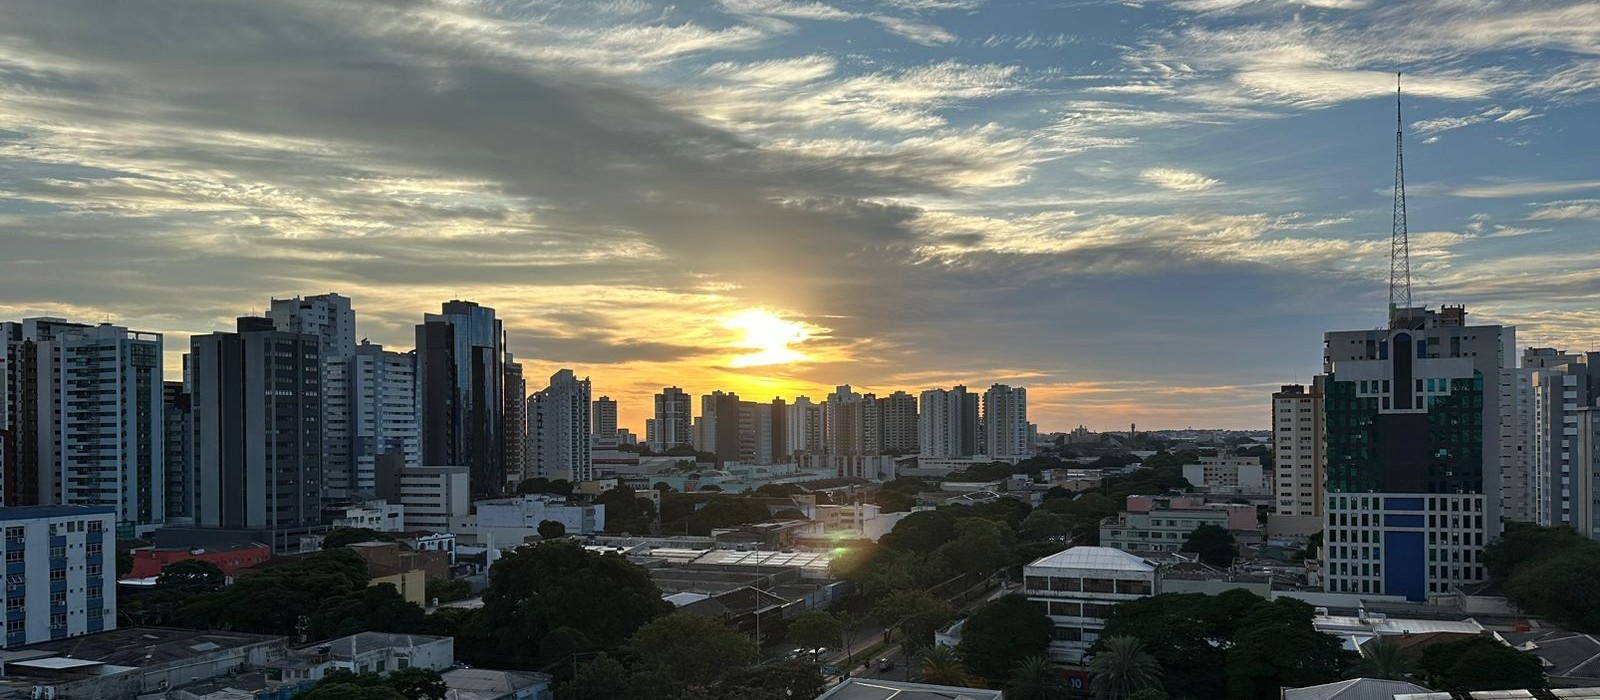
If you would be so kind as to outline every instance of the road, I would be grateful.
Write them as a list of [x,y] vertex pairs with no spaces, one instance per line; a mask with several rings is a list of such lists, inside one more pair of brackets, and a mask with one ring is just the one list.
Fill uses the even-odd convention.
[[[901,647],[896,644],[874,653],[873,658],[860,657],[860,652],[877,645],[884,640],[884,631],[882,627],[874,625],[859,630],[852,636],[849,647],[855,654],[854,664],[848,668],[845,651],[841,650],[824,658],[824,662],[847,671],[849,676],[889,680],[909,680],[913,660],[906,657]],[[997,599],[1013,591],[1002,581],[994,590],[985,595],[976,597],[957,611],[957,619],[964,617],[983,604]],[[892,667],[887,670],[879,670],[878,661],[885,658],[891,659]]]

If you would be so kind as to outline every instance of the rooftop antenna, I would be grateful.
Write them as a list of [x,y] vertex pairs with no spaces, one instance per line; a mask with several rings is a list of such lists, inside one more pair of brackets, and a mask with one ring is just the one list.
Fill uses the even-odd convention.
[[1397,121],[1395,175],[1393,202],[1393,220],[1389,284],[1389,306],[1391,325],[1396,321],[1398,310],[1412,308],[1411,277],[1403,167],[1403,125],[1401,109],[1401,73],[1397,72],[1396,109]]

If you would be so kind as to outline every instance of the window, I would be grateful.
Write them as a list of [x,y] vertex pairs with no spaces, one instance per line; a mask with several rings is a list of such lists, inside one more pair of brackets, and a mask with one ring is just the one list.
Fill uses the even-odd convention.
[[66,614],[61,613],[51,615],[49,625],[52,630],[65,628],[66,624]]
[[14,563],[23,561],[25,552],[22,550],[14,550],[6,552],[6,561],[9,563]]
[[50,570],[49,580],[53,582],[64,581],[66,580],[66,572],[65,568],[54,568]]
[[1063,591],[1074,592],[1082,590],[1081,584],[1079,579],[1075,578],[1050,577],[1050,590],[1055,591]]
[[20,527],[8,527],[5,531],[5,535],[6,539],[20,542],[24,540],[24,528]]
[[1115,592],[1115,581],[1111,579],[1085,578],[1083,581],[1083,591],[1094,593],[1111,593]]
[[20,597],[16,597],[8,598],[6,604],[7,610],[20,610],[24,608],[26,598]]
[[7,635],[23,634],[25,631],[26,620],[11,620],[7,622]]
[[1139,580],[1119,580],[1116,581],[1117,593],[1126,594],[1146,595],[1150,594],[1150,582]]
[[1060,616],[1070,616],[1075,617],[1081,615],[1082,609],[1080,604],[1073,602],[1051,601],[1048,607],[1048,614]]
[[1049,578],[1040,576],[1027,576],[1025,579],[1025,588],[1031,590],[1049,590]]

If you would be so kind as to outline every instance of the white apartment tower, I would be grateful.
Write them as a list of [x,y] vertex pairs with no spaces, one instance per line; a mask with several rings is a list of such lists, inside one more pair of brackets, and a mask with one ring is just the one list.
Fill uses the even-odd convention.
[[350,298],[334,293],[282,299],[273,298],[267,314],[277,330],[318,336],[319,341],[319,355],[325,359],[348,355],[356,351],[355,317]]
[[1033,455],[1027,411],[1026,389],[996,383],[986,390],[983,396],[983,423],[984,443],[989,457],[996,460],[1021,460]]
[[1302,384],[1283,385],[1272,397],[1272,420],[1274,463],[1272,482],[1276,514],[1288,516],[1320,516],[1323,511],[1324,446],[1323,395],[1314,385],[1309,389]]
[[41,495],[50,494],[42,503],[114,507],[119,534],[140,537],[164,525],[166,508],[165,427],[163,420],[163,336],[106,324],[63,329],[39,345],[37,364],[39,385],[38,445],[51,445],[50,458],[39,460]]
[[344,499],[354,493],[371,494],[374,487],[376,458],[382,454],[397,453],[403,456],[405,463],[415,465],[421,462],[420,427],[417,409],[417,383],[415,354],[386,351],[383,346],[362,342],[350,355],[324,359],[324,442],[327,450],[325,482],[326,497]]
[[968,393],[964,386],[957,386],[952,389],[932,389],[921,392],[918,420],[918,438],[920,455],[927,457],[959,457],[970,456],[976,453],[978,422],[978,396]]
[[6,612],[5,635],[0,640],[0,647],[7,648],[116,629],[116,553],[114,523],[116,516],[112,507],[55,506],[0,507],[0,528],[7,556],[6,584],[0,593]]
[[654,416],[651,423],[647,426],[647,442],[650,450],[663,451],[679,445],[693,444],[693,409],[691,396],[678,387],[667,387],[654,396]]
[[572,369],[563,369],[551,376],[549,386],[530,397],[528,406],[529,434],[532,456],[529,462],[533,464],[537,475],[550,479],[563,478],[573,482],[592,479],[590,411],[591,391],[589,379],[576,379]]
[[789,405],[787,415],[786,446],[782,454],[790,457],[803,453],[821,453],[824,449],[824,405],[816,403],[806,396],[799,396]]

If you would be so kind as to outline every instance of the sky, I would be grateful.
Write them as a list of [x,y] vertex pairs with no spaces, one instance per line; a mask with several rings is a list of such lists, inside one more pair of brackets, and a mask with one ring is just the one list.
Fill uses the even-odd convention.
[[1397,71],[1403,71],[1411,250],[1417,302],[1466,304],[1474,320],[1516,325],[1519,344],[1594,350],[1600,337],[1600,3],[1469,0],[1120,0],[526,0],[511,2],[456,0],[16,0],[0,4],[0,319],[46,314],[163,332],[173,379],[190,335],[225,329],[272,298],[336,291],[355,299],[360,336],[408,350],[421,315],[456,297],[496,307],[533,388],[565,366],[620,402],[621,423],[638,431],[659,387],[736,390],[745,399],[822,395],[841,382],[877,392],[1000,382],[1029,387],[1030,417],[1042,430],[1267,426],[1270,391],[1319,371],[1322,331],[1380,326],[1386,307]]

